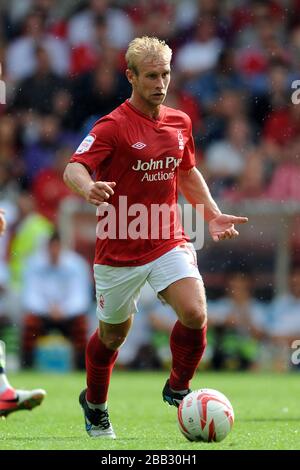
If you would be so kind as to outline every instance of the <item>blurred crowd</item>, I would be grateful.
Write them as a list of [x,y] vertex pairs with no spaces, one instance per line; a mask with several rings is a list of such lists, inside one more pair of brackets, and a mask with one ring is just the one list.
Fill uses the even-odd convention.
[[[130,88],[124,74],[125,68],[124,53],[130,40],[139,35],[154,35],[166,40],[173,50],[172,79],[166,104],[185,111],[192,119],[196,148],[197,164],[205,177],[215,198],[232,204],[244,201],[274,201],[279,205],[287,201],[300,201],[300,107],[292,99],[294,80],[300,80],[300,0],[152,0],[81,0],[2,0],[0,6],[0,81],[5,85],[6,103],[0,103],[0,206],[6,210],[9,231],[0,241],[0,335],[6,336],[12,353],[18,351],[19,337],[14,338],[10,325],[18,325],[21,339],[22,363],[30,367],[34,361],[34,343],[48,331],[57,330],[72,341],[76,351],[75,364],[80,368],[92,310],[93,288],[89,266],[79,254],[63,248],[58,231],[60,204],[72,195],[62,181],[62,173],[69,158],[95,120],[111,111],[130,95]],[[211,335],[206,362],[213,367],[249,368],[273,361],[278,369],[288,362],[280,356],[291,354],[290,341],[300,336],[300,249],[293,256],[288,288],[284,295],[277,296],[274,290],[266,297],[257,295],[256,276],[260,265],[254,258],[250,266],[234,263],[222,271],[222,286],[208,295]],[[169,360],[166,339],[174,320],[171,312],[146,293],[141,302],[141,314],[120,358],[120,364],[133,367],[160,366]],[[218,278],[218,267],[213,266],[214,276],[211,286]],[[78,289],[74,275],[77,271],[81,273]],[[59,295],[56,285],[64,288]],[[217,257],[213,249],[208,256]],[[131,342],[136,343],[136,355]]]

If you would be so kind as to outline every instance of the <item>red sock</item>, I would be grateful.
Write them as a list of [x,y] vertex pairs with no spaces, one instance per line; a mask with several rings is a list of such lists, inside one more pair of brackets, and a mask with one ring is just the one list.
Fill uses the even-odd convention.
[[177,320],[172,331],[170,339],[170,346],[172,354],[172,366],[170,378],[170,387],[174,390],[184,390],[189,388],[189,382],[193,376],[197,367],[200,362],[206,346],[206,332],[207,328],[206,325],[201,329],[192,329],[185,326]]
[[118,351],[111,350],[106,347],[99,338],[98,331],[97,329],[96,332],[91,337],[88,343],[86,351],[87,388],[87,393],[86,397],[89,402],[94,404],[98,404],[106,402],[107,398],[110,379],[113,367],[115,363],[118,353]]

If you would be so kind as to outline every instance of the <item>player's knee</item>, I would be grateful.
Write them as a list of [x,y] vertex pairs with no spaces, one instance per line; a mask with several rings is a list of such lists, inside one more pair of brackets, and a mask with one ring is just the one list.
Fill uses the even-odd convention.
[[196,306],[195,307],[191,307],[186,309],[183,316],[181,320],[184,325],[190,328],[196,329],[200,329],[204,327],[207,321],[207,318],[206,309],[202,307]]
[[101,340],[105,346],[109,349],[114,350],[118,350],[125,341],[126,338],[127,337],[121,334],[117,334],[115,335],[105,335],[101,336]]

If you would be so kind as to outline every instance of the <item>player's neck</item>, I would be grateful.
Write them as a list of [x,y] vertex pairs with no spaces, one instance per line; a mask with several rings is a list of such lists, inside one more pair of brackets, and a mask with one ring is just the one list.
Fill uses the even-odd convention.
[[160,112],[160,105],[156,106],[152,106],[141,100],[139,98],[134,95],[132,95],[129,99],[129,103],[135,108],[139,111],[144,114],[148,117],[152,119],[158,119]]

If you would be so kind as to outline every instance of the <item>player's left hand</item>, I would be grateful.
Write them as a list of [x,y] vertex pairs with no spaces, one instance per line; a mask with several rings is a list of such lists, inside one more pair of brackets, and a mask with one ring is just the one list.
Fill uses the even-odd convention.
[[234,224],[243,224],[248,222],[248,217],[242,217],[224,214],[221,214],[210,220],[209,225],[209,231],[214,241],[217,242],[220,240],[231,239],[237,237],[240,233],[235,229]]

